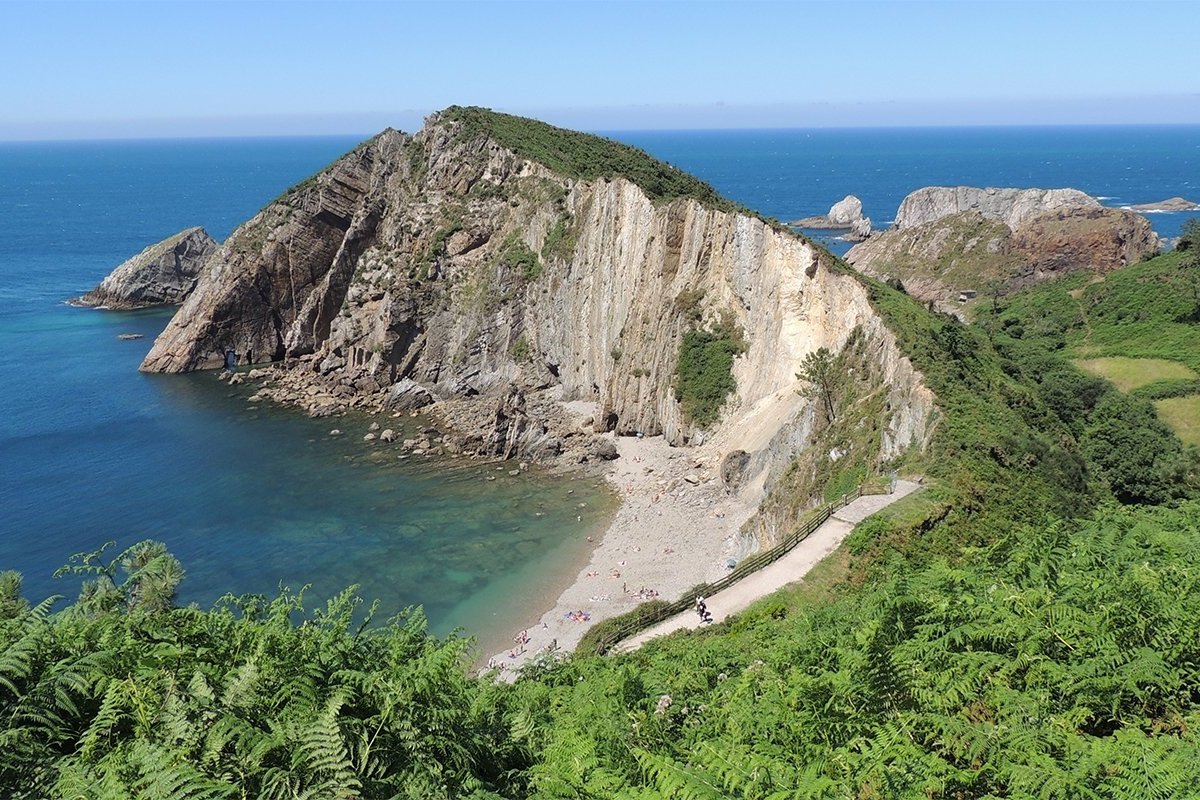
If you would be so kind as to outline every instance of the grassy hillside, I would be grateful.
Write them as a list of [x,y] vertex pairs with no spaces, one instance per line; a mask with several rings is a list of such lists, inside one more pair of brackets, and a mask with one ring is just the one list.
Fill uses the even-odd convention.
[[1054,284],[1037,287],[1006,298],[996,312],[979,311],[979,322],[1001,339],[1028,347],[1056,352],[1072,359],[1082,369],[1106,379],[1135,398],[1153,402],[1159,414],[1187,443],[1198,444],[1196,432],[1200,427],[1200,267],[1194,252],[1172,252],[1100,277],[1077,276]]
[[[1200,267],[1193,252],[1171,252],[1102,276],[1079,275],[1021,292],[1003,300],[998,325],[1010,336],[1054,349],[1060,349],[1077,358],[1112,356],[1165,359],[1182,363],[1194,371],[1200,371]],[[980,310],[980,320],[986,323],[987,309]]]

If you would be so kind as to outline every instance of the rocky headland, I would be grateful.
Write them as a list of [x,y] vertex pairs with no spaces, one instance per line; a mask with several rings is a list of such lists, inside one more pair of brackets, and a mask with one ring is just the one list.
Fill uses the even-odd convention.
[[[415,136],[388,129],[286,193],[237,229],[210,258],[195,289],[145,357],[143,371],[174,372],[220,368],[228,351],[257,368],[230,378],[257,384],[251,400],[291,403],[316,416],[336,416],[347,410],[428,415],[434,422],[408,451],[570,465],[601,464],[616,489],[639,500],[620,511],[603,539],[610,552],[629,550],[641,539],[666,541],[647,576],[662,591],[686,588],[724,568],[725,558],[778,540],[817,496],[765,504],[783,475],[808,474],[813,466],[788,470],[827,426],[814,402],[797,391],[802,359],[819,348],[853,349],[854,375],[872,400],[855,458],[873,465],[927,442],[936,401],[872,305],[864,282],[803,237],[733,205],[693,178],[628,146],[481,109],[453,107],[431,117]],[[711,423],[700,424],[685,411],[676,382],[684,344],[722,336],[737,346],[730,372],[734,388]],[[617,612],[621,605],[596,602],[593,620]],[[642,441],[656,454],[627,447]]]
[[1104,207],[1094,198],[1075,189],[1006,189],[962,187],[927,187],[911,193],[902,201],[892,229],[874,234],[848,252],[845,260],[864,273],[902,283],[907,292],[950,313],[961,313],[964,302],[978,295],[1003,293],[1079,269],[1103,273],[1141,260],[1159,250],[1162,244],[1145,218],[1131,211]]
[[833,205],[827,214],[803,218],[789,223],[791,227],[821,230],[841,230],[846,231],[842,238],[847,241],[862,241],[872,233],[872,224],[870,218],[864,216],[861,200],[854,195],[848,195]]
[[[768,414],[780,414],[779,425],[808,406],[794,391],[800,359],[820,346],[837,351],[856,328],[880,343],[880,367],[903,360],[857,279],[831,269],[829,255],[800,237],[734,207],[705,185],[624,145],[478,109],[453,108],[433,116],[415,137],[387,129],[276,200],[235,231],[215,252],[193,292],[155,343],[141,367],[146,371],[175,372],[219,367],[230,349],[242,363],[273,363],[280,374],[269,394],[323,415],[349,406],[406,409],[434,403],[452,416],[475,453],[550,459],[562,448],[561,431],[544,418],[552,402],[578,400],[598,403],[589,431],[663,436],[670,445],[697,444]],[[711,431],[686,418],[674,390],[680,343],[687,330],[735,326],[747,347],[732,367],[738,390]],[[921,381],[913,374],[910,385],[894,387],[896,409],[910,406]],[[917,429],[898,432],[886,447],[896,450],[921,437]]]
[[195,227],[184,230],[148,247],[116,268],[94,289],[71,302],[77,305],[102,307],[113,310],[127,310],[153,306],[182,304],[195,286],[200,272],[206,260],[219,245],[203,228]]

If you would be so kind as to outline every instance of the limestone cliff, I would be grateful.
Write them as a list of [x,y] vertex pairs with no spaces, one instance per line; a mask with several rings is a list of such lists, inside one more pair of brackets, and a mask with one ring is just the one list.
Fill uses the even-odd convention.
[[138,254],[121,264],[94,289],[72,302],[80,305],[101,306],[115,310],[131,309],[156,305],[170,305],[182,303],[196,284],[199,273],[206,259],[217,247],[217,243],[203,228],[195,227],[180,232],[146,248]]
[[1051,277],[1082,269],[1102,273],[1140,260],[1158,251],[1160,243],[1146,218],[1125,210],[1102,207],[1094,198],[1072,189],[975,189],[968,187],[929,187],[909,194],[902,203],[893,229],[875,234],[850,250],[845,259],[862,272],[881,278],[899,280],[910,294],[951,313],[961,313],[963,300],[982,293],[1011,291]]
[[[795,392],[802,357],[821,346],[838,351],[856,330],[870,341],[872,370],[887,377],[888,406],[877,447],[885,457],[924,440],[933,399],[878,317],[857,278],[834,270],[832,257],[806,240],[721,200],[709,187],[630,147],[481,110],[453,108],[432,117],[416,136],[386,130],[263,209],[221,245],[196,289],[147,355],[143,370],[174,372],[217,367],[228,349],[245,362],[286,362],[305,388],[276,394],[318,413],[364,399],[408,409],[435,399],[456,426],[481,428],[469,451],[499,455],[554,453],[563,427],[547,422],[544,399],[597,402],[592,430],[664,435],[673,445],[709,440],[754,454],[750,485],[784,465],[805,444],[808,401]],[[673,390],[681,340],[688,330],[719,323],[739,327],[748,346],[732,368],[738,386],[714,431],[704,431],[685,418]]]
[[1098,207],[1100,202],[1086,194],[1074,189],[1054,189],[982,188],[959,186],[955,187],[926,187],[912,192],[903,199],[894,220],[894,227],[901,230],[932,222],[949,215],[967,212],[977,212],[987,219],[998,220],[1010,228],[1016,228],[1031,217],[1061,208]]

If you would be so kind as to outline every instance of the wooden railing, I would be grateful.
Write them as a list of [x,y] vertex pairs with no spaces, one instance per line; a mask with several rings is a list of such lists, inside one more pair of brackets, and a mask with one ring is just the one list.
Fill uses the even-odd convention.
[[595,640],[595,652],[603,656],[621,641],[661,621],[693,608],[697,596],[710,597],[756,571],[776,561],[809,536],[838,510],[863,495],[889,493],[889,489],[861,485],[854,491],[843,495],[838,499],[815,510],[777,545],[741,560],[730,574],[712,583],[694,587],[674,602],[663,605],[652,603],[644,604],[623,617],[620,625]]

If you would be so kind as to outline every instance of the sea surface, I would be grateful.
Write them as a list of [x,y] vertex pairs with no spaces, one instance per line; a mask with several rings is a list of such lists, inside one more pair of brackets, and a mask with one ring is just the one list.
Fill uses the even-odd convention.
[[[614,499],[593,480],[523,474],[447,459],[400,459],[397,448],[364,445],[365,416],[313,421],[291,410],[247,404],[248,390],[232,389],[208,375],[141,375],[136,368],[171,311],[116,313],[74,308],[63,301],[94,286],[117,264],[166,235],[199,224],[220,240],[269,200],[354,146],[357,137],[60,143],[0,143],[0,568],[21,570],[29,598],[75,593],[75,583],[50,577],[70,556],[115,540],[119,549],[145,538],[164,540],[188,570],[180,600],[207,605],[226,592],[273,594],[283,583],[319,602],[354,583],[387,614],[419,603],[439,633],[460,626],[489,640],[535,616],[528,607],[550,601],[586,555],[585,536],[606,518]],[[623,132],[610,134],[695,173],[737,201],[783,221],[824,212],[845,194],[857,194],[878,227],[889,222],[904,194],[925,185],[1077,187],[1117,205],[1200,195],[1200,127]],[[1153,214],[1150,219],[1163,236],[1174,236],[1189,214]],[[126,332],[145,336],[133,342],[116,338]],[[821,233],[833,250],[847,247]]]
[[[785,222],[828,212],[831,206],[849,193],[859,197],[876,230],[889,226],[904,195],[923,186],[948,186],[1076,188],[1099,198],[1103,204],[1114,207],[1158,201],[1178,195],[1200,203],[1200,126],[1064,126],[1028,127],[836,129],[689,132],[635,132],[610,134],[709,181],[720,193]],[[1196,213],[1156,213],[1147,215],[1161,237],[1176,237],[1183,222]],[[840,255],[851,247],[828,231],[812,231],[808,234]]]

